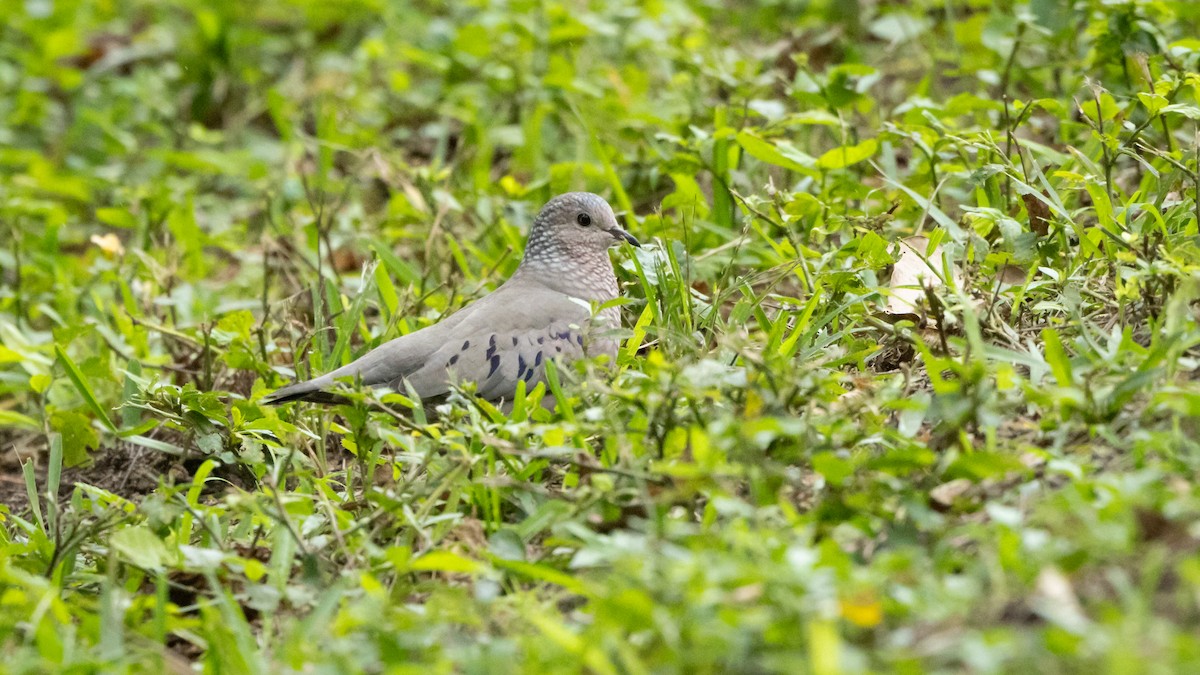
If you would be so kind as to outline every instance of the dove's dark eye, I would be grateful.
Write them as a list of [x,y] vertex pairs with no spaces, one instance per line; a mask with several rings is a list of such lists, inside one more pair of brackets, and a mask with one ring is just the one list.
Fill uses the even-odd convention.
[[586,227],[590,225],[592,221],[590,216],[586,213],[579,213],[576,218],[578,224],[582,226]]

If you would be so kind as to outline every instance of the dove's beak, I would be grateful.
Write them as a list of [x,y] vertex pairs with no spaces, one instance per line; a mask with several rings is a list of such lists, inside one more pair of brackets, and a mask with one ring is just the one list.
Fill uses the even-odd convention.
[[610,234],[617,240],[623,240],[635,247],[641,248],[640,242],[632,235],[626,231],[618,227],[607,231]]

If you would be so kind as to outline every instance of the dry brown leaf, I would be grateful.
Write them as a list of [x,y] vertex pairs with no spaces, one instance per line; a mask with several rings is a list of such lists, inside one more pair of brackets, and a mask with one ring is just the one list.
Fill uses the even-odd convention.
[[337,272],[342,273],[352,272],[360,270],[366,261],[365,256],[347,245],[334,250],[332,257],[334,267]]
[[1002,266],[998,271],[998,278],[1002,284],[1013,285],[1023,284],[1027,279],[1027,272],[1024,268],[1017,265],[1008,264]]
[[[1040,237],[1046,236],[1049,231],[1049,227],[1048,222],[1051,214],[1048,206],[1040,199],[1031,194],[1022,194],[1021,197],[1029,217],[1031,231],[1035,233]],[[1048,199],[1049,197],[1047,192],[1043,191],[1043,195]]]

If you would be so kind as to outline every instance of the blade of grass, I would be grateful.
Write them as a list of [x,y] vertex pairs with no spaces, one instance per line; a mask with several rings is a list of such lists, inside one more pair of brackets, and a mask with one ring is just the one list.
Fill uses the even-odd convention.
[[53,540],[57,540],[58,530],[58,497],[61,478],[63,455],[63,448],[62,435],[58,433],[51,433],[50,438],[50,454],[47,468],[46,491],[46,514],[49,537]]
[[88,406],[107,429],[114,433],[118,430],[107,413],[100,404],[91,389],[87,384],[78,368],[65,352],[60,345],[56,344],[55,349],[56,356],[66,371],[69,378]]
[[45,522],[43,518],[40,499],[37,488],[36,474],[32,460],[26,460],[22,465],[22,470],[31,511],[36,524],[41,532],[47,533]]
[[366,300],[370,294],[375,263],[371,263],[363,272],[361,288],[338,321],[337,339],[328,363],[338,365],[342,364],[342,355],[346,350],[356,325],[362,318]]

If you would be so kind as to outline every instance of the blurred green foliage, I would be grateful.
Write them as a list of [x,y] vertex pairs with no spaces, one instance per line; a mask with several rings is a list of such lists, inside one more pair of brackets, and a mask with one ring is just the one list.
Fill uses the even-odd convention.
[[[883,672],[1190,672],[1200,660],[1200,469],[1198,361],[1200,4],[1165,0],[625,2],[525,0],[440,3],[379,0],[14,0],[0,4],[0,451],[4,452],[0,538],[0,649],[8,672],[181,670],[198,661],[206,672]],[[617,260],[629,330],[615,375],[592,363],[561,374],[558,412],[520,401],[510,417],[463,396],[432,418],[396,393],[331,409],[261,406],[261,396],[294,377],[328,370],[379,343],[429,324],[485,293],[515,269],[531,216],[550,195],[578,188],[604,193],[647,247]],[[947,281],[929,289],[917,315],[888,313],[900,239],[928,236],[931,268]]]

